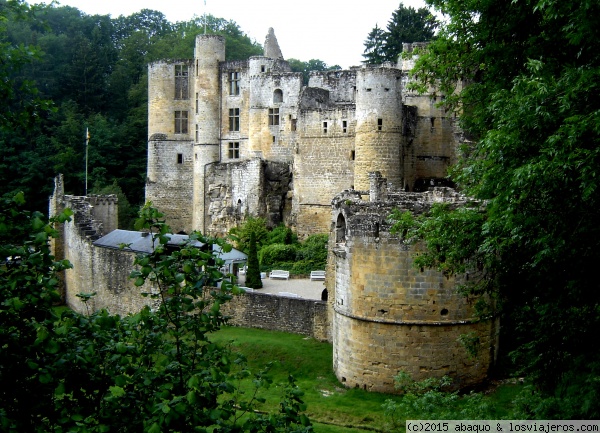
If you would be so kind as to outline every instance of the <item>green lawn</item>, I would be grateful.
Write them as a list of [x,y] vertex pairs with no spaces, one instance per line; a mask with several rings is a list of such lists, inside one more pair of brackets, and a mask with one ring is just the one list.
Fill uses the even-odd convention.
[[[346,389],[339,383],[332,370],[332,345],[299,335],[265,330],[231,327],[226,327],[211,337],[212,341],[230,342],[235,350],[239,350],[247,357],[250,369],[254,372],[264,367],[270,362],[274,362],[270,372],[274,385],[261,394],[267,401],[260,409],[267,411],[277,411],[282,392],[282,384],[286,384],[289,373],[296,378],[298,386],[305,392],[304,399],[308,406],[307,413],[314,425],[316,433],[349,433],[363,431],[386,431],[382,405],[387,399],[400,397],[387,394],[370,393],[360,389]],[[498,399],[492,405],[507,405],[518,390],[506,386],[487,398]],[[502,415],[503,409],[498,407],[498,416]],[[246,389],[250,389],[249,383]]]

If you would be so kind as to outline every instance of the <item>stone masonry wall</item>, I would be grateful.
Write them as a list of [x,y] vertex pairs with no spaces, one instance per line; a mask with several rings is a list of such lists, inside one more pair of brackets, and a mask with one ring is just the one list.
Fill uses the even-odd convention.
[[229,325],[275,330],[310,336],[323,341],[330,341],[330,328],[328,318],[327,302],[298,298],[278,296],[253,292],[249,292],[236,297],[228,303],[222,306],[222,313],[231,317]]

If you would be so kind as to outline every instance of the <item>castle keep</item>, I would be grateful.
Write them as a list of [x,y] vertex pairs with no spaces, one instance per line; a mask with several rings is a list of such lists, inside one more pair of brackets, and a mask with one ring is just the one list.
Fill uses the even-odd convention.
[[[282,55],[273,31],[269,29],[263,55],[243,61],[225,61],[225,39],[217,35],[197,35],[194,59],[161,61],[149,65],[148,165],[146,199],[165,212],[175,232],[196,230],[215,235],[226,233],[247,215],[265,217],[271,226],[283,222],[302,235],[328,231],[332,197],[344,189],[365,189],[369,187],[368,172],[379,171],[395,189],[409,191],[419,191],[443,182],[448,168],[453,161],[456,145],[452,120],[436,104],[434,95],[419,95],[408,90],[410,62],[404,60],[375,67],[357,67],[346,70],[312,72],[307,86],[303,85],[301,73],[293,73]],[[412,44],[406,44],[405,51],[412,50]]]

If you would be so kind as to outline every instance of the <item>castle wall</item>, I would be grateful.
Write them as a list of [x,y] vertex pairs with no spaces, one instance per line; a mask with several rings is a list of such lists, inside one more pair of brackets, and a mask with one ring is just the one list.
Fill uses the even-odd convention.
[[174,233],[182,231],[187,233],[191,231],[194,193],[193,183],[194,163],[193,147],[192,142],[168,140],[157,134],[148,142],[148,164],[146,188],[146,201],[152,201],[153,205],[164,213],[170,226]]
[[237,297],[221,307],[223,314],[230,317],[229,325],[281,331],[305,335],[324,341],[330,341],[330,329],[328,317],[328,310],[326,302],[298,298],[284,297],[254,292],[250,292]]
[[295,216],[295,229],[301,236],[316,233],[326,233],[329,224],[331,209],[331,198],[340,191],[351,188],[354,180],[355,112],[352,105],[328,109],[304,110],[300,112],[301,134],[294,163],[294,190],[292,211]]

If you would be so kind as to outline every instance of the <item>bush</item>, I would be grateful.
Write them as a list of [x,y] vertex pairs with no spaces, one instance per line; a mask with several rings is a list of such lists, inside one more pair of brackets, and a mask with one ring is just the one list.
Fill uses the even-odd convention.
[[259,260],[262,266],[270,266],[274,265],[279,262],[293,262],[296,258],[296,247],[292,245],[278,244],[271,244],[273,245],[268,245],[262,248],[259,253]]

